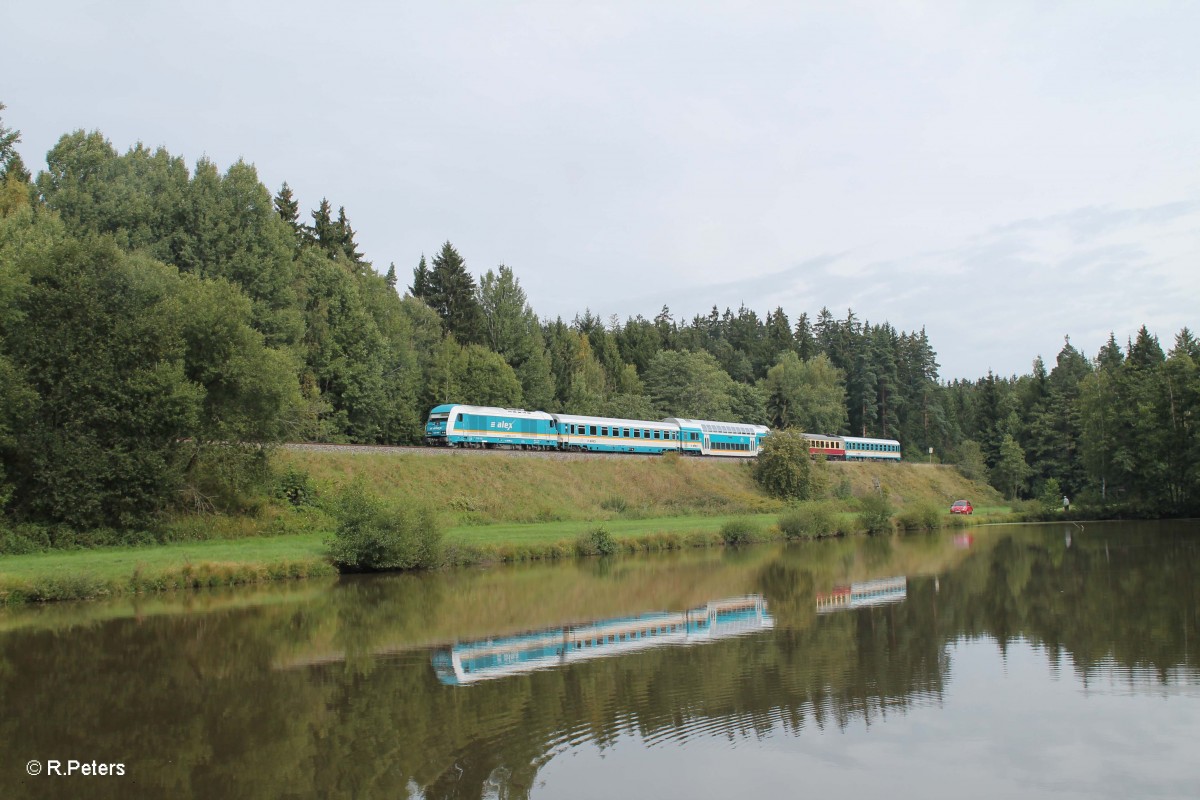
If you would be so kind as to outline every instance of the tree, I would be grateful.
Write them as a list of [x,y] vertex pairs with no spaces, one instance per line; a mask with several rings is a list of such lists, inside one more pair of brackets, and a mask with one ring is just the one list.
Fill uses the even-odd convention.
[[467,272],[464,259],[448,240],[432,261],[432,268],[428,274],[424,299],[442,319],[448,331],[462,343],[475,343],[483,340],[483,314],[477,298],[474,278]]
[[272,202],[278,216],[291,228],[298,244],[304,237],[304,229],[299,220],[299,203],[294,199],[292,191],[285,180]]
[[662,351],[653,359],[645,377],[646,390],[651,400],[665,415],[715,420],[733,420],[732,397],[734,382],[710,353]]
[[354,239],[355,233],[346,215],[344,206],[340,206],[338,216],[334,226],[334,239],[336,246],[336,252],[343,254],[354,264],[363,264],[363,256],[357,249],[357,244]]
[[[21,134],[19,130],[14,130],[7,127],[3,124],[2,115],[0,115],[0,165],[7,168],[10,160],[15,154],[15,145],[21,141]],[[3,112],[6,107],[4,103],[0,102],[0,112]]]
[[807,500],[813,496],[813,469],[807,441],[798,429],[774,431],[764,439],[760,453],[753,463],[752,473],[755,480],[770,496],[790,500]]
[[980,482],[986,482],[988,475],[987,466],[980,446],[972,440],[965,440],[959,443],[955,462],[960,473],[969,480]]
[[327,198],[323,197],[317,209],[311,212],[313,223],[310,229],[313,242],[327,253],[334,254],[340,249],[340,241],[332,215],[331,205]]
[[836,434],[845,430],[847,419],[843,373],[831,365],[827,356],[822,353],[809,362],[802,362],[795,352],[787,351],[768,372],[764,384],[769,425],[774,428],[796,427],[804,431]]
[[200,459],[201,450],[229,452],[229,443],[267,443],[278,440],[294,406],[296,383],[290,355],[264,347],[263,337],[251,327],[251,302],[228,282],[205,280],[138,255],[125,255],[110,239],[91,236],[79,241],[54,228],[59,222],[26,215],[0,224],[26,226],[23,243],[5,251],[6,273],[23,276],[23,289],[7,294],[0,320],[0,353],[25,393],[21,429],[12,429],[3,458],[8,474],[20,477],[14,485],[14,507],[21,516],[87,529],[99,526],[130,527],[147,525],[154,515],[179,499],[181,489],[203,486],[209,505],[239,490],[228,470],[204,471],[231,463],[226,457]]
[[424,255],[422,254],[418,265],[413,272],[413,282],[409,289],[409,293],[414,297],[424,301],[428,302],[429,284],[429,272]]
[[1025,454],[1011,434],[1006,434],[1001,444],[999,461],[993,469],[995,484],[1005,492],[1007,496],[1014,499],[1018,496],[1031,470],[1025,460]]

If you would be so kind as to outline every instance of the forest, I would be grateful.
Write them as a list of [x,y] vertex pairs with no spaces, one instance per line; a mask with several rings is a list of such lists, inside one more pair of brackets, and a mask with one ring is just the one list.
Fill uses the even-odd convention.
[[269,446],[280,442],[417,443],[430,407],[450,401],[648,419],[675,416],[762,423],[777,428],[899,439],[907,459],[947,462],[1017,498],[1066,496],[1097,514],[1168,516],[1196,513],[1200,504],[1200,444],[1196,415],[1200,390],[1200,343],[1186,327],[1164,344],[1145,326],[1122,344],[1113,334],[1098,353],[1082,353],[1067,339],[1051,365],[1033,358],[1029,374],[944,382],[927,333],[831,312],[713,308],[686,320],[665,306],[654,318],[608,316],[584,308],[571,320],[539,318],[512,267],[501,264],[475,275],[450,240],[381,270],[361,253],[346,209],[326,199],[306,214],[286,182],[273,193],[245,161],[223,169],[203,157],[190,166],[182,157],[138,144],[121,154],[99,131],[68,133],[46,155],[46,168],[32,175],[17,150],[21,134],[0,120],[0,500],[5,524],[63,525],[77,530],[150,528],[165,513],[240,512],[269,472]]

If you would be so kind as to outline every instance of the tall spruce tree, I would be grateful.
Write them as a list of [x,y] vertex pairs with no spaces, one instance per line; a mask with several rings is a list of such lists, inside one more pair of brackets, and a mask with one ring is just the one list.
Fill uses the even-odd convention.
[[292,191],[286,180],[273,200],[274,208],[281,218],[289,225],[297,239],[302,238],[303,226],[299,220],[299,203],[295,199]]
[[450,242],[446,241],[441,250],[433,259],[432,267],[428,275],[425,302],[436,311],[450,333],[462,344],[483,342],[484,328],[483,314],[478,302],[475,280],[467,271],[465,261]]

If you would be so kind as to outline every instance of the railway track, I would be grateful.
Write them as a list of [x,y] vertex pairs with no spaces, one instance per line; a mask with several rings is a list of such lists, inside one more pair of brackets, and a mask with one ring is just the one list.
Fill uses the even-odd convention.
[[[508,456],[564,460],[587,459],[661,459],[662,455],[631,453],[583,453],[495,448],[484,449],[437,447],[315,443],[290,443],[281,445],[283,449],[295,451],[398,455],[443,456],[476,456],[483,457]],[[743,458],[731,456],[722,456],[726,458]]]

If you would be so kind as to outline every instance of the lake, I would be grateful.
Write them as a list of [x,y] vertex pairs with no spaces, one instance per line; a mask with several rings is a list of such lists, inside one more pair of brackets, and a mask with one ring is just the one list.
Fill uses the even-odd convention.
[[1200,796],[1200,585],[1200,522],[993,526],[930,533],[408,575],[369,576],[0,611],[0,797],[189,797],[660,798],[664,797],[1193,798]]

